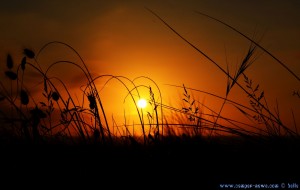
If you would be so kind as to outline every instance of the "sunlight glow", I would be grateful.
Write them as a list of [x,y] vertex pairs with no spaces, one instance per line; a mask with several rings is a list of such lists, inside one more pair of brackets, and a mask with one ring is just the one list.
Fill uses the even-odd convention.
[[137,106],[140,108],[145,108],[147,105],[147,101],[144,99],[139,99],[137,103]]

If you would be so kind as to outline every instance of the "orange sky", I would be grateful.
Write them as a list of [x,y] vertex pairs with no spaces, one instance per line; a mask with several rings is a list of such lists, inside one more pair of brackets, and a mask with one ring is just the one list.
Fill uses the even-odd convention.
[[[98,1],[94,0],[80,1],[30,1],[22,2],[13,0],[1,2],[0,13],[0,22],[1,26],[0,35],[0,61],[4,63],[8,51],[18,60],[24,47],[32,48],[36,51],[46,43],[52,41],[61,41],[73,46],[84,59],[94,76],[107,74],[125,76],[131,79],[140,76],[147,76],[154,80],[162,90],[164,102],[175,106],[181,104],[180,95],[184,91],[164,84],[182,85],[224,96],[226,89],[226,76],[214,65],[188,45],[165,26],[153,15],[143,7],[148,7],[157,13],[177,31],[213,59],[225,69],[227,60],[231,73],[235,72],[236,66],[243,58],[249,46],[249,42],[223,25],[197,14],[193,10],[199,11],[220,19],[238,29],[247,35],[259,39],[263,36],[261,45],[274,54],[299,76],[300,72],[299,60],[300,56],[300,2],[296,0],[278,1],[240,1],[236,0],[226,1],[215,1],[209,0],[195,1],[191,0],[183,1]],[[292,94],[293,90],[300,90],[299,82],[275,61],[265,54],[260,55],[261,51],[258,51],[259,58],[245,73],[264,90],[270,107],[274,107],[274,102],[278,100],[281,113],[285,121],[290,122],[291,117],[290,110],[293,109],[300,126],[300,101]],[[124,114],[120,107],[126,92],[118,82],[112,82],[102,91],[104,104],[109,112]],[[52,62],[61,59],[79,60],[68,49],[57,46],[52,46],[39,57],[45,68]],[[57,74],[68,81],[74,81],[68,84],[78,90],[78,84],[82,84],[80,71],[64,66],[53,70],[53,74]],[[194,95],[201,101],[205,100],[206,105],[217,111],[222,103],[207,95],[196,93]],[[229,98],[247,105],[249,99],[235,86]],[[233,115],[237,113],[229,104],[224,110],[224,114],[229,114]],[[141,80],[139,84],[151,84]],[[104,80],[100,80],[98,84],[103,84]],[[239,82],[243,84],[242,77]]]

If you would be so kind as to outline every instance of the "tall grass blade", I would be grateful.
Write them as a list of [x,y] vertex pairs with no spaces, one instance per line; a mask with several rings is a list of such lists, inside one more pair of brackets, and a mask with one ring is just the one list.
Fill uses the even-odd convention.
[[193,11],[196,13],[202,15],[218,22],[224,25],[233,30],[244,37],[248,40],[255,44],[255,45],[261,49],[275,60],[291,74],[299,81],[300,81],[299,75],[298,77],[288,66],[287,66],[281,61],[277,58],[271,53],[263,47],[249,37],[244,34],[235,28],[228,24],[218,19],[203,13],[198,11]]

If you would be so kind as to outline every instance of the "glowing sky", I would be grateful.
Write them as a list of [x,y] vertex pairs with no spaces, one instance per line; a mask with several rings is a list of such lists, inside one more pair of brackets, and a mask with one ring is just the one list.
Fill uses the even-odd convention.
[[[224,96],[226,89],[226,76],[215,66],[192,48],[185,43],[145,8],[148,7],[158,14],[179,33],[217,62],[225,69],[228,62],[231,73],[235,72],[236,66],[243,58],[249,46],[249,42],[221,24],[195,13],[194,10],[199,11],[220,19],[238,29],[242,32],[256,40],[262,39],[261,44],[280,59],[299,76],[300,72],[300,11],[300,0],[275,0],[271,1],[251,0],[241,0],[219,1],[215,0],[157,1],[144,0],[134,1],[120,1],[82,0],[66,1],[59,0],[49,1],[35,1],[1,0],[0,13],[0,56],[0,61],[5,62],[7,51],[17,58],[26,46],[36,51],[46,43],[52,41],[62,41],[72,46],[83,58],[95,76],[104,74],[121,75],[132,79],[139,76],[147,76],[153,79],[161,88],[165,102],[175,104],[180,100],[179,96],[183,90],[164,85],[167,84],[182,85]],[[257,60],[246,72],[250,78],[264,90],[271,107],[277,99],[283,116],[290,120],[291,118],[290,109],[294,110],[296,116],[300,114],[300,101],[292,94],[293,90],[300,90],[299,82],[285,70],[278,63],[259,51]],[[45,66],[55,60],[63,58],[75,59],[68,50],[53,46],[50,53],[44,55]],[[79,84],[81,79],[79,74],[67,67],[63,67],[58,70],[63,78],[68,72],[73,86]],[[199,99],[217,110],[221,103],[206,95],[200,94],[195,94]],[[238,88],[234,88],[228,98],[247,104],[248,101]],[[111,91],[103,92],[104,96],[120,95],[117,84],[111,83],[108,87]],[[119,103],[110,99],[111,103],[105,104],[109,109]]]

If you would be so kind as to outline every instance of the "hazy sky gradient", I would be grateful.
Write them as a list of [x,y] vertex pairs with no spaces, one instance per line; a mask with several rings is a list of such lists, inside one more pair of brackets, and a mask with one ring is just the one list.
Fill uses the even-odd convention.
[[[163,85],[165,84],[184,85],[224,96],[226,88],[226,76],[214,65],[180,39],[143,7],[148,7],[157,13],[177,31],[218,63],[225,69],[227,60],[232,74],[235,72],[236,66],[243,58],[249,46],[249,42],[224,26],[218,23],[195,13],[194,10],[202,12],[222,20],[257,40],[261,39],[261,44],[281,60],[300,77],[300,12],[300,0],[289,0],[285,1],[277,0],[262,1],[258,0],[233,0],[225,1],[210,0],[194,1],[190,0],[184,1],[109,1],[87,0],[63,1],[59,0],[49,1],[25,1],[9,0],[1,2],[0,11],[0,53],[0,61],[5,63],[6,53],[9,52],[18,60],[23,48],[28,47],[36,51],[46,43],[52,41],[62,41],[76,49],[86,62],[95,76],[103,74],[122,75],[132,79],[142,75],[150,77],[157,82],[161,89],[166,102],[170,100],[174,103],[180,101],[179,94],[182,90]],[[278,64],[268,56],[258,51],[259,58],[246,72],[264,91],[272,107],[277,98],[283,115],[290,119],[290,110],[294,109],[296,116],[300,114],[299,106],[300,100],[292,96],[293,90],[300,89],[299,82]],[[77,60],[69,50],[55,46],[41,57],[45,67],[55,60],[68,58]],[[69,67],[65,66],[56,71],[64,78],[67,72],[72,74],[68,80],[73,81],[72,87],[80,83],[80,73],[71,72]],[[203,94],[196,94],[197,97],[218,110],[220,103]],[[247,104],[247,100],[238,88],[234,88],[229,98],[240,101]],[[112,82],[110,96],[118,93]],[[114,107],[115,103],[108,103],[107,107]]]

